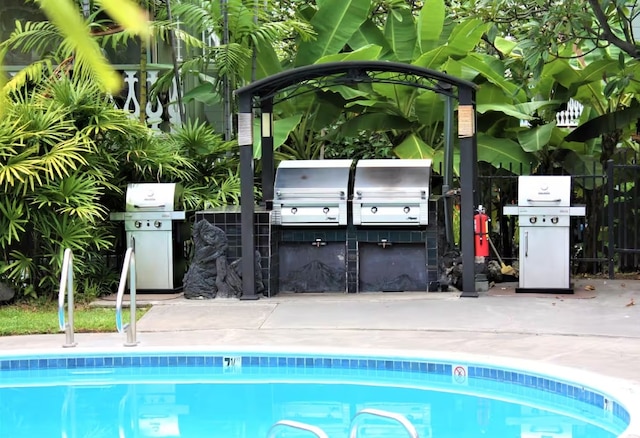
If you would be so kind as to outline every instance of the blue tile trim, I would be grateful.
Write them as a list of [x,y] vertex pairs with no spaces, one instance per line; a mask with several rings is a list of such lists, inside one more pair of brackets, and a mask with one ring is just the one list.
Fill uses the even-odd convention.
[[[187,354],[175,355],[126,355],[53,357],[43,358],[12,358],[0,359],[0,372],[60,369],[133,367],[137,368],[190,367],[205,367],[224,368],[225,358],[236,357],[232,352],[227,355],[191,355]],[[264,355],[241,355],[239,365],[243,368],[253,369],[285,367],[344,370],[396,372],[414,374],[425,374],[442,378],[451,377],[453,365],[449,363],[421,360],[395,360],[388,358],[361,358]],[[629,412],[617,402],[602,394],[583,387],[542,376],[486,366],[467,365],[468,377],[476,380],[505,383],[573,399],[593,406],[599,409],[604,409],[606,404],[613,416],[628,424],[630,420]]]

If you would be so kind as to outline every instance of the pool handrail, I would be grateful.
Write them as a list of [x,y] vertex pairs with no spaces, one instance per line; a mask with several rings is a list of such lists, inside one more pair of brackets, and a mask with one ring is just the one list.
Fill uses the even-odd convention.
[[408,433],[411,438],[419,438],[419,435],[415,427],[405,416],[401,414],[378,409],[372,408],[366,408],[357,412],[352,419],[349,434],[349,438],[357,438],[357,432],[358,430],[356,420],[363,415],[370,415],[393,420],[401,424]]
[[[74,293],[73,270],[73,254],[71,249],[67,248],[64,252],[61,274],[58,301],[58,313],[59,327],[61,331],[65,331],[65,342],[62,346],[66,348],[70,347],[74,347],[78,344],[74,340]],[[65,294],[67,297],[68,316],[65,322]]]
[[[138,343],[136,339],[136,288],[135,253],[133,247],[129,247],[126,251],[122,270],[116,300],[116,328],[119,333],[126,332],[127,337],[124,346],[136,346]],[[127,279],[129,283],[130,303],[130,322],[123,325],[122,318],[122,306],[123,298],[126,287]]]
[[309,432],[314,435],[318,438],[329,438],[327,434],[321,429],[319,427],[296,421],[292,420],[280,420],[272,425],[268,433],[268,438],[275,438],[275,429],[279,427],[287,427],[291,428],[305,431]]

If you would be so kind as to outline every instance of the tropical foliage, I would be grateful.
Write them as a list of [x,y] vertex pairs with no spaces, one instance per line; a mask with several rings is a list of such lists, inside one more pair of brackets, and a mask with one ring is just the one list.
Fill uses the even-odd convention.
[[[477,83],[478,156],[484,170],[503,166],[516,172],[524,165],[538,173],[575,172],[592,168],[597,172],[622,149],[638,147],[631,139],[640,112],[637,50],[632,27],[639,10],[615,1],[559,2],[407,0],[231,0],[217,1],[185,0],[172,2],[173,21],[163,2],[138,2],[144,7],[122,15],[131,2],[94,1],[85,16],[68,0],[57,11],[50,0],[37,0],[51,20],[43,23],[18,23],[14,33],[0,45],[0,59],[7,50],[37,51],[42,58],[7,81],[0,77],[0,182],[6,195],[0,201],[2,276],[27,293],[51,293],[55,285],[63,247],[79,252],[85,290],[104,290],[110,287],[104,255],[114,245],[115,231],[106,219],[109,211],[122,209],[122,189],[128,181],[179,181],[184,184],[186,208],[192,210],[238,202],[239,185],[236,149],[230,135],[234,88],[294,67],[347,60],[394,61],[443,72]],[[391,82],[392,77],[378,74],[378,82],[307,84],[279,93],[274,111],[277,158],[368,157],[432,158],[439,165],[449,144],[444,131],[446,99],[430,90]],[[208,106],[223,105],[228,117],[224,140],[204,122],[189,121],[172,134],[157,135],[114,108],[108,92],[117,88],[113,69],[105,63],[99,48],[155,38],[168,41],[172,31],[188,51],[178,70],[189,85],[183,101]],[[557,126],[555,115],[573,98],[585,106],[579,126],[574,132]],[[605,202],[600,187],[582,187],[593,196],[591,210]],[[169,86],[175,71],[161,80],[158,91]],[[261,156],[259,135],[254,135],[257,165]],[[139,11],[146,11],[153,21],[142,20]],[[63,23],[61,13],[74,15]],[[588,220],[597,229],[597,217]]]

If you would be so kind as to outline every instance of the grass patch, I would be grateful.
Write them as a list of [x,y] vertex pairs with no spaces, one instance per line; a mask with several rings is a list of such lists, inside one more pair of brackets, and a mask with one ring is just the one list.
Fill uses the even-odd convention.
[[[0,336],[39,334],[48,334],[63,333],[59,330],[57,305],[53,303],[49,305],[21,303],[0,307]],[[116,332],[115,315],[115,308],[92,307],[87,305],[76,305],[74,313],[74,333],[95,333]],[[138,307],[136,312],[138,320],[149,309]],[[123,309],[123,322],[128,322],[130,317],[129,309]]]

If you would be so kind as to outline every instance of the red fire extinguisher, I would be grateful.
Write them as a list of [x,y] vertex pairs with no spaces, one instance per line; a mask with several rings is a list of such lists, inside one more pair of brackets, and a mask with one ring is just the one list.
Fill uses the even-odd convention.
[[489,257],[489,244],[488,240],[489,226],[489,218],[482,206],[478,206],[478,211],[474,217],[474,223],[475,239],[474,252],[476,257]]

